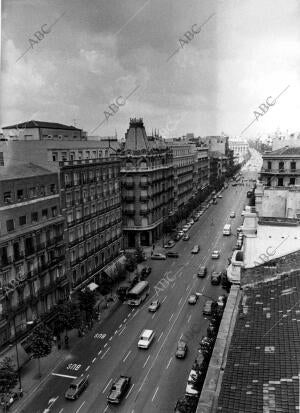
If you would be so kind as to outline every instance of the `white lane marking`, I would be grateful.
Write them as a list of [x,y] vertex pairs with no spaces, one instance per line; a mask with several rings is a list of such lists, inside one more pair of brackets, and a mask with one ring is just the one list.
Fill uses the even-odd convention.
[[183,332],[180,337],[180,341],[181,340],[183,336]]
[[127,394],[125,398],[126,400],[128,398],[132,390],[135,385],[136,384],[132,384],[132,385]]
[[156,313],[155,312],[152,316],[152,319],[155,317]]
[[103,413],[105,413],[107,411],[109,406],[107,405],[104,410]]
[[152,403],[156,395],[159,388],[159,385],[156,389],[156,390],[152,398]]
[[62,377],[74,379],[75,379],[79,376],[74,376],[61,374],[52,372],[51,375]]
[[191,314],[188,318],[188,321],[187,322],[189,323],[191,318]]
[[102,360],[110,349],[110,347],[108,347],[106,351],[105,350],[105,354],[104,352],[103,355],[101,357]]
[[87,371],[90,369],[90,366],[86,366],[88,367],[84,370]]
[[112,378],[111,378],[105,387],[102,392],[104,394],[107,389],[112,381]]
[[173,358],[171,357],[166,367],[167,370]]
[[121,335],[126,328],[126,326],[124,326],[122,330],[119,332],[119,337]]
[[173,312],[170,318],[169,317],[169,322],[170,322],[174,315],[174,314]]
[[118,330],[117,330],[113,333],[116,334],[117,334]]
[[167,296],[166,295],[162,301],[162,303],[166,300]]
[[112,335],[109,339],[110,342],[113,338]]
[[102,351],[101,349],[98,353],[98,355],[100,355]]
[[163,332],[162,332],[159,337],[158,339],[158,343],[163,334]]
[[124,363],[132,351],[131,349],[127,354],[125,358],[124,357],[123,361]]
[[182,296],[179,301],[178,305],[180,305],[180,304],[182,300]]
[[132,317],[132,319],[137,315],[140,310],[138,309]]
[[96,356],[92,361],[93,364],[96,360]]
[[107,343],[105,343],[104,346],[104,348],[109,344]]
[[78,413],[79,411],[83,406],[86,402],[85,400],[79,407],[76,411],[75,413]]
[[146,360],[143,366],[143,369],[145,367],[150,357],[150,355],[149,355]]
[[61,413],[63,412],[63,408],[58,412]]
[[123,323],[121,323],[118,328],[120,329],[122,327]]

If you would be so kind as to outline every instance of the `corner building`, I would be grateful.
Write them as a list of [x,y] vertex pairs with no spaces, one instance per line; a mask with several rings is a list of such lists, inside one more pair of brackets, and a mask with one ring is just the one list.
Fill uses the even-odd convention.
[[122,165],[121,168],[122,192],[123,220],[123,226],[124,248],[132,248],[138,246],[150,246],[161,236],[163,223],[172,209],[174,196],[173,172],[172,159],[172,149],[167,147],[164,141],[158,136],[147,136],[142,119],[130,119],[130,125],[125,135],[126,141],[120,155]]

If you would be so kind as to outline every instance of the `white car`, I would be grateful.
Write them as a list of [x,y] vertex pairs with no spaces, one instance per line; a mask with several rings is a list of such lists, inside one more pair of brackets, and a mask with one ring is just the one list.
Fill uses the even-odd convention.
[[192,219],[191,218],[188,222],[188,224],[193,225],[194,224],[194,220]]
[[184,231],[182,230],[181,230],[176,233],[180,236],[183,236],[184,235]]
[[220,256],[220,251],[218,250],[214,250],[212,253],[211,258],[214,259],[218,259]]
[[230,214],[230,218],[235,218],[235,213],[233,210]]
[[151,257],[151,259],[156,260],[166,260],[166,255],[161,253],[153,253]]
[[192,305],[196,304],[198,298],[196,294],[191,294],[189,298],[188,299],[188,304],[192,304]]
[[151,312],[156,312],[160,306],[160,302],[159,300],[155,300],[153,301],[152,301],[148,308],[148,311]]
[[154,332],[153,330],[145,329],[142,333],[139,339],[138,344],[138,348],[148,349],[150,345],[154,338],[155,333]]
[[222,195],[220,194],[216,197],[221,199],[222,197]]

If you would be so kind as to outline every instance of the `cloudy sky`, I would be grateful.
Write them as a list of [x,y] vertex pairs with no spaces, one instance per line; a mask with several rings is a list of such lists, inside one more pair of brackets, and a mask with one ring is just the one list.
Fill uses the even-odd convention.
[[[201,136],[224,133],[237,137],[255,118],[254,110],[261,114],[242,135],[246,138],[273,132],[277,129],[291,132],[300,130],[300,0],[46,0],[2,0],[2,54],[0,127],[32,119],[74,124],[90,134],[104,136],[117,134],[122,138],[128,127],[130,117],[142,117],[148,133],[157,128],[166,137],[181,136],[190,131]],[[267,111],[258,107],[267,101],[271,104]]]

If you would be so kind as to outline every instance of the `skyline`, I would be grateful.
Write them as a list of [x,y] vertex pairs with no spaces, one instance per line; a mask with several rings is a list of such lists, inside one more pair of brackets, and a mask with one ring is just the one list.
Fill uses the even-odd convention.
[[[192,132],[196,136],[225,134],[245,138],[254,138],[260,134],[272,134],[276,129],[295,131],[300,129],[297,122],[299,82],[299,31],[297,18],[300,13],[299,0],[277,1],[266,0],[262,3],[257,0],[242,2],[237,0],[192,2],[187,6],[176,0],[159,4],[157,0],[135,1],[120,4],[117,0],[100,5],[94,0],[83,2],[66,0],[62,3],[56,0],[50,5],[44,0],[3,1],[2,39],[1,127],[33,119],[68,124],[75,124],[90,134],[104,136],[111,135],[125,136],[130,117],[143,117],[147,131],[158,129],[165,139]],[[273,101],[285,89],[287,90],[241,135],[242,131],[252,122],[260,106]]]

